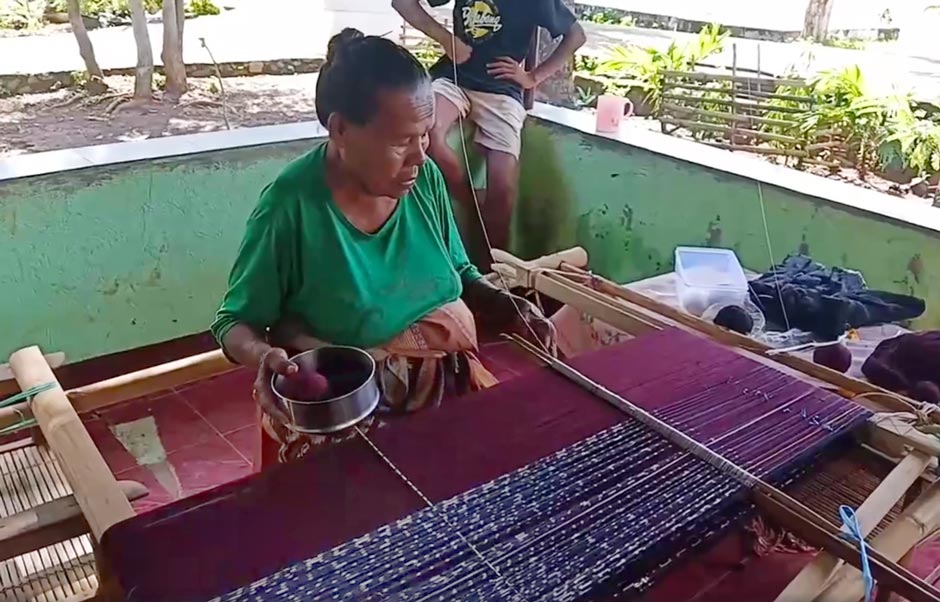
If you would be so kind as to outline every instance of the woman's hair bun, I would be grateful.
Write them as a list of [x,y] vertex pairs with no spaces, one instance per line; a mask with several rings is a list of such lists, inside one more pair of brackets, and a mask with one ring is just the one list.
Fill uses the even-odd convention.
[[360,41],[364,38],[364,34],[360,31],[354,28],[345,28],[333,36],[328,43],[326,58],[326,63],[331,63],[346,50],[356,42]]

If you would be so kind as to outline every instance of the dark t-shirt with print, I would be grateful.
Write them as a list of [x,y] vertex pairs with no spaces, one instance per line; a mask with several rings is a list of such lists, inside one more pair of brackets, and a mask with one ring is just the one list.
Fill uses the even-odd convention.
[[[455,0],[453,17],[455,34],[473,49],[469,60],[457,66],[457,83],[464,88],[477,91],[505,94],[522,101],[522,89],[516,82],[497,79],[487,73],[487,64],[499,57],[509,57],[521,63],[527,55],[531,40],[538,26],[544,28],[555,38],[567,32],[575,21],[575,17],[561,0]],[[454,65],[446,56],[431,68],[432,77],[454,80]],[[430,1],[431,6],[443,5],[447,0]]]

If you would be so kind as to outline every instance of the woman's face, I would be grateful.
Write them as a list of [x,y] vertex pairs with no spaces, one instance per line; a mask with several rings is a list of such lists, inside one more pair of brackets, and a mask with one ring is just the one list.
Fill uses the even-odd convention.
[[419,170],[425,161],[430,131],[434,123],[434,98],[429,84],[423,84],[415,90],[388,90],[379,94],[376,115],[365,125],[351,124],[335,112],[329,119],[331,140],[337,145],[346,172],[357,181],[366,193],[376,196],[399,198],[407,193],[415,183]]

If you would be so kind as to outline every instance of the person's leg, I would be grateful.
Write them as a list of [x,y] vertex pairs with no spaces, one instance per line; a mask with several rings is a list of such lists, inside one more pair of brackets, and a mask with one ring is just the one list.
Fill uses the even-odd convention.
[[462,203],[472,202],[471,184],[462,157],[447,144],[447,136],[460,118],[468,115],[470,107],[469,100],[464,92],[446,78],[434,81],[435,103],[435,123],[431,131],[428,152],[430,156],[441,170],[452,196]]
[[482,208],[484,224],[492,247],[508,250],[513,209],[518,191],[519,167],[519,155],[521,148],[521,132],[527,112],[519,102],[505,95],[474,92],[469,94],[471,102],[471,118],[477,126],[475,141],[485,152],[487,173],[486,202]]
[[486,175],[487,179],[486,194],[486,203],[482,208],[484,223],[487,231],[490,244],[495,249],[508,250],[513,209],[518,190],[519,162],[516,156],[507,152],[492,150],[486,150]]

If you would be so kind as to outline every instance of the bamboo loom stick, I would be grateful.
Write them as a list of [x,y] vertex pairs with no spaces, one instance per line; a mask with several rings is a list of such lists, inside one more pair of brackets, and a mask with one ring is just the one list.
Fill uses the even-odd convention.
[[224,355],[221,350],[214,350],[129,373],[88,385],[70,390],[67,394],[77,412],[82,413],[117,403],[173,388],[214,376],[236,368]]
[[[867,537],[903,496],[914,482],[918,480],[931,461],[931,457],[918,451],[914,451],[904,457],[859,507],[856,513],[863,536]],[[812,600],[822,589],[828,580],[842,563],[839,559],[822,550],[810,564],[806,565],[777,597],[775,602],[788,602],[796,600]]]
[[[930,486],[888,526],[871,541],[871,547],[876,549],[887,558],[895,561],[899,560],[918,544],[923,538],[940,528],[940,481]],[[824,591],[815,598],[816,602],[856,602],[864,597],[864,587],[861,573],[853,566],[843,566],[837,572]]]
[[[674,427],[657,419],[640,407],[592,380],[565,363],[547,354],[517,335],[512,335],[510,339],[568,380],[628,415],[672,443],[735,479],[750,490],[757,504],[787,527],[792,529],[809,542],[824,548],[852,565],[860,564],[860,552],[858,543],[852,543],[842,538],[840,529],[811,509],[705,446]],[[877,550],[869,549],[869,560],[872,572],[879,581],[912,602],[940,602],[940,593],[902,567],[885,558]]]
[[72,488],[74,496],[80,507],[95,540],[100,540],[101,535],[112,525],[135,515],[127,499],[95,445],[38,347],[33,346],[19,350],[10,357],[10,366],[21,389],[25,390],[52,382],[54,387],[36,395],[32,402],[33,413],[49,446]]
[[[66,394],[79,414],[84,413],[147,395],[163,391],[215,376],[237,368],[224,357],[220,349],[187,357],[69,390]],[[29,404],[24,401],[5,408],[0,408],[0,429],[10,426],[33,417]]]

